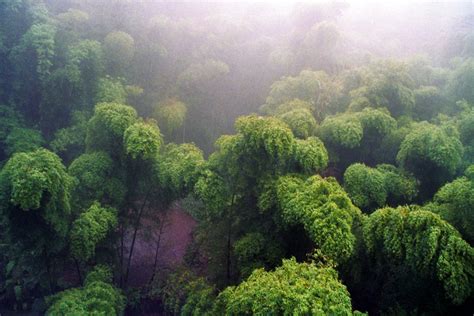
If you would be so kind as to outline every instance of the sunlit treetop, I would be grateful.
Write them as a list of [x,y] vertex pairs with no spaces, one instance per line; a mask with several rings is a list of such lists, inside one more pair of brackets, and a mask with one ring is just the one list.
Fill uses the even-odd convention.
[[364,138],[381,138],[386,135],[393,131],[397,127],[397,123],[395,120],[386,109],[382,109],[364,108],[361,112],[353,113],[360,121],[362,125],[364,133]]
[[117,210],[107,207],[102,207],[99,203],[95,202],[74,221],[71,230],[71,254],[77,259],[86,262],[95,255],[96,246],[103,241],[109,232],[116,228],[117,224]]
[[93,117],[89,120],[86,142],[87,148],[92,149],[96,148],[99,150],[112,147],[117,144],[121,144],[123,139],[123,134],[128,127],[137,121],[137,114],[134,108],[122,104],[112,103],[100,103],[96,105]]
[[75,212],[80,211],[84,208],[89,206],[94,201],[105,201],[110,204],[115,205],[119,205],[125,194],[125,187],[117,178],[121,175],[114,172],[114,162],[107,153],[100,151],[86,153],[79,156],[71,163],[68,169],[69,174],[74,177],[74,182],[73,197]]
[[398,205],[410,202],[417,195],[417,183],[415,179],[404,173],[392,165],[384,164],[378,165],[374,168],[369,167],[361,163],[354,163],[345,170],[344,177],[344,187],[354,204],[366,211],[370,211],[378,207],[381,207],[387,204],[392,205]]
[[[227,287],[219,296],[216,303],[217,312],[224,315],[240,315],[244,314],[263,315],[317,315],[322,314],[353,315],[350,295],[346,288],[338,279],[337,273],[332,267],[318,266],[313,263],[298,263],[293,259],[283,260],[282,265],[273,271],[266,271],[262,269],[256,269],[247,280],[235,287]],[[353,314],[361,314],[357,312]]]
[[134,159],[140,158],[144,160],[154,158],[158,153],[163,142],[163,140],[159,129],[154,119],[146,122],[137,122],[127,128],[124,133],[124,144],[126,153]]
[[320,134],[323,141],[332,144],[340,146],[347,148],[353,148],[358,147],[360,143],[363,136],[363,128],[359,119],[355,116],[345,114],[326,118],[321,125],[320,130]]
[[111,270],[100,265],[94,268],[86,277],[85,287],[79,288],[75,288],[63,291],[47,298],[46,302],[49,307],[46,315],[121,315],[125,307],[125,299],[120,290],[114,287],[111,283]]
[[393,206],[405,204],[412,201],[417,196],[419,183],[412,175],[392,165],[386,164],[380,164],[375,167],[379,171],[384,175],[385,188],[387,192],[387,204]]
[[307,174],[313,174],[322,170],[328,165],[328,153],[323,143],[317,138],[313,137],[303,140],[295,138],[288,126],[280,120],[274,117],[263,117],[253,115],[240,117],[236,123],[237,134],[221,136],[216,142],[216,150],[209,158],[207,166],[210,170],[206,171],[196,184],[196,193],[212,210],[232,203],[233,192],[239,197],[250,195],[255,195],[263,202],[259,203],[262,211],[271,207],[275,204],[273,192],[275,177],[291,172],[301,172]]
[[465,176],[459,178],[443,186],[435,195],[432,202],[426,208],[431,211],[438,213],[447,221],[460,231],[464,239],[466,239],[472,246],[474,243],[474,165],[471,165],[465,172]]
[[406,208],[383,208],[370,215],[363,228],[365,244],[369,253],[376,258],[377,264],[382,265],[386,264],[401,265],[416,272],[420,277],[427,276],[434,276],[442,285],[445,291],[445,295],[455,304],[460,304],[471,295],[474,289],[474,249],[460,237],[458,232],[450,225],[437,215],[427,211],[419,210],[411,211]]
[[429,170],[447,173],[448,175],[452,175],[457,169],[461,161],[463,150],[462,144],[456,136],[449,135],[441,128],[431,124],[423,123],[417,126],[412,132],[407,135],[401,146],[397,156],[397,159],[402,166],[416,175],[422,175],[424,169],[433,168]]
[[313,135],[317,127],[317,123],[311,113],[308,109],[295,109],[280,115],[279,118],[283,121],[288,124],[295,136],[303,139]]
[[344,262],[353,255],[356,239],[353,230],[354,225],[360,220],[361,213],[352,203],[348,196],[334,178],[323,179],[319,176],[314,176],[304,180],[296,176],[285,176],[278,179],[276,186],[277,202],[284,222],[288,225],[302,224],[308,235],[322,253],[338,263]]
[[293,156],[296,161],[298,165],[305,173],[310,174],[316,172],[322,171],[327,166],[328,162],[328,154],[326,149],[322,141],[315,137],[310,137],[305,140],[301,140],[297,139],[295,142],[295,148]]
[[168,144],[164,149],[163,153],[156,159],[155,172],[158,176],[160,185],[164,188],[168,188],[170,190],[177,196],[183,196],[192,190],[203,168],[205,163],[202,151],[193,144],[182,144],[178,145],[174,144]]
[[233,197],[225,180],[215,172],[208,170],[204,170],[202,175],[198,179],[195,185],[194,190],[195,195],[206,205],[207,216],[214,217],[218,217],[222,215],[225,209],[232,205],[233,201]]
[[[358,161],[375,160],[376,153],[375,149],[379,148],[384,138],[394,132],[397,126],[397,122],[390,115],[386,109],[381,109],[365,108],[361,111],[357,112],[347,112],[327,117],[322,123],[318,130],[317,136],[319,135],[331,151],[332,155],[330,160],[335,161],[342,158],[351,162]],[[359,149],[355,152],[350,152],[346,149]]]
[[355,163],[347,168],[344,174],[344,187],[354,204],[363,209],[372,209],[376,207],[380,207],[384,205],[387,197],[387,190],[385,186],[385,181],[383,173],[376,169],[371,168],[359,163]]
[[235,126],[237,130],[243,137],[243,141],[247,149],[254,151],[259,149],[265,151],[268,155],[270,159],[287,159],[292,152],[293,135],[288,126],[278,119],[269,118],[265,118],[257,116],[248,116],[246,117],[242,117],[237,120]]
[[67,230],[67,224],[64,219],[70,214],[70,190],[72,183],[72,179],[67,173],[59,157],[53,153],[45,149],[39,149],[32,152],[14,154],[8,161],[2,170],[1,174],[2,192],[3,203],[10,203],[23,211],[40,212],[42,217],[60,234],[65,234]]

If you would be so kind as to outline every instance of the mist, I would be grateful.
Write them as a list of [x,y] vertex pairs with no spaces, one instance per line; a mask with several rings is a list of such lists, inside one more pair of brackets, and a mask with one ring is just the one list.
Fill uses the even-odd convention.
[[334,1],[194,2],[113,0],[0,0],[0,315],[472,315],[474,300],[474,7],[473,1]]

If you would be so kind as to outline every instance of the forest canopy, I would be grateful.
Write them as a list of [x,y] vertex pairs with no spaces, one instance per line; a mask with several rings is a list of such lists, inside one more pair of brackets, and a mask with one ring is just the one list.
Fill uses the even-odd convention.
[[74,315],[472,315],[474,305],[474,21],[472,2],[318,2],[208,3],[114,0],[0,0],[0,314]]

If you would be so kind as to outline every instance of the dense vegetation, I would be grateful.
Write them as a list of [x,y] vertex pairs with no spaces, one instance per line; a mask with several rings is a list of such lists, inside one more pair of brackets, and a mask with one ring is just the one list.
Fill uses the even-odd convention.
[[[100,315],[145,314],[151,302],[158,302],[155,312],[174,315],[408,315],[472,314],[474,307],[474,36],[472,4],[379,5],[353,6],[335,2],[295,6],[290,12],[260,4],[211,5],[205,9],[198,4],[137,1],[0,0],[0,311],[27,311],[50,315]],[[197,223],[182,265],[157,269],[160,246],[158,239],[151,279],[138,287],[130,285],[135,250],[145,220],[162,233],[162,214],[177,202]]]

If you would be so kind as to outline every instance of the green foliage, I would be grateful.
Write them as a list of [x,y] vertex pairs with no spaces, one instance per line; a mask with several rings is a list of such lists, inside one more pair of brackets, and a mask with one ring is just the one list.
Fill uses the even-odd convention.
[[86,140],[86,146],[88,150],[104,150],[104,148],[115,148],[122,145],[123,140],[123,136],[126,129],[137,121],[137,114],[134,108],[122,104],[112,103],[100,103],[96,105],[93,117],[90,120],[88,126]]
[[263,110],[267,110],[263,112],[265,113],[272,114],[279,116],[280,116],[288,112],[290,112],[294,110],[306,110],[311,111],[312,105],[308,101],[304,101],[299,99],[293,99],[293,100],[283,103],[277,106],[275,109],[271,108],[267,109],[264,105],[262,109]]
[[403,168],[413,173],[421,182],[426,194],[431,195],[435,187],[453,175],[460,165],[462,157],[463,149],[462,145],[456,135],[448,135],[442,128],[426,123],[421,123],[407,135],[401,146],[397,156],[397,160]]
[[85,142],[87,129],[87,125],[89,118],[90,114],[88,112],[78,111],[72,113],[72,121],[70,126],[59,130],[55,133],[54,138],[50,144],[52,150],[58,154],[63,152],[63,154],[67,153],[74,157],[85,150]]
[[164,306],[167,312],[176,315],[190,316],[207,315],[214,315],[212,311],[215,298],[215,289],[203,278],[196,275],[187,268],[178,268],[176,271],[168,275],[166,279],[155,279],[152,289],[152,297],[158,297],[164,302]]
[[209,215],[213,216],[220,215],[225,208],[228,207],[231,201],[230,194],[223,179],[214,172],[209,170],[205,170],[202,175],[195,184],[194,191],[198,198],[202,200],[206,206],[208,211],[210,211]]
[[14,109],[8,106],[4,105],[0,105],[0,143],[4,143],[7,137],[13,129],[20,126],[21,124],[21,119],[18,113],[15,112]]
[[370,210],[384,205],[387,198],[387,191],[385,185],[385,179],[383,173],[376,169],[370,168],[363,164],[356,163],[347,168],[344,174],[344,187],[347,192],[356,206],[361,208]]
[[104,42],[104,48],[109,67],[113,74],[118,75],[124,74],[124,70],[126,66],[131,62],[134,56],[135,52],[135,42],[133,38],[128,34],[122,31],[115,31],[110,33],[105,37]]
[[335,72],[339,63],[337,53],[337,47],[341,40],[341,36],[336,25],[333,22],[323,21],[312,26],[310,30],[305,35],[303,42],[301,54],[305,57],[305,63],[309,64],[314,69],[322,69],[331,72]]
[[423,86],[413,91],[415,94],[415,105],[413,109],[413,116],[420,120],[429,120],[442,111],[443,102],[447,102],[442,98],[440,90],[436,87],[432,86]]
[[146,122],[137,122],[127,128],[124,133],[124,144],[126,153],[134,159],[140,158],[144,160],[154,158],[158,153],[163,142],[160,131],[155,121],[150,121]]
[[125,104],[127,99],[127,92],[125,87],[120,79],[116,79],[108,76],[107,77],[98,79],[98,83],[97,92],[95,98],[95,103],[112,103]]
[[112,159],[104,152],[99,151],[81,155],[72,162],[68,169],[69,174],[74,177],[74,184],[73,195],[74,205],[77,210],[89,207],[92,202],[97,200],[115,205],[119,205],[124,198],[126,189],[120,182],[114,173],[114,165]]
[[455,101],[463,99],[470,103],[474,103],[474,59],[470,58],[459,64],[453,72],[451,76],[448,88]]
[[91,40],[83,40],[70,46],[67,55],[68,62],[81,68],[81,72],[84,73],[85,78],[94,78],[98,76],[98,74],[102,73],[104,67],[103,62],[103,58],[104,58],[101,44],[99,42]]
[[458,232],[451,226],[437,215],[423,210],[410,211],[405,208],[394,209],[390,208],[384,208],[373,213],[364,223],[363,232],[368,254],[374,258],[376,265],[401,266],[416,272],[418,278],[429,277],[435,278],[443,286],[446,296],[455,304],[460,304],[472,294],[474,273],[474,249],[461,239]]
[[331,117],[326,118],[321,125],[320,132],[321,137],[323,141],[328,143],[333,144],[347,148],[353,148],[358,147],[363,136],[363,128],[361,123],[355,116],[342,115]]
[[174,144],[168,144],[161,155],[157,160],[155,167],[155,172],[159,179],[160,186],[169,190],[174,193],[173,197],[183,196],[192,191],[199,177],[204,166],[204,159],[202,151],[193,144],[182,144],[178,145]]
[[71,232],[71,252],[74,257],[83,261],[86,262],[95,256],[95,250],[98,244],[104,240],[109,232],[117,226],[117,211],[114,209],[100,206],[100,204],[96,202],[90,206],[90,208],[81,214],[79,218],[74,221]]
[[216,303],[219,315],[317,315],[321,314],[342,315],[352,315],[351,301],[348,290],[338,279],[337,273],[332,267],[318,266],[313,263],[297,263],[294,258],[289,260],[283,260],[283,264],[274,271],[267,272],[262,269],[256,269],[248,279],[236,287],[229,287],[220,294]]
[[474,162],[474,110],[465,111],[460,114],[460,118],[458,122],[458,128],[460,136],[461,141],[464,146],[464,155],[463,159],[464,165],[468,165]]
[[228,73],[229,73],[229,66],[223,62],[218,60],[211,59],[207,59],[201,63],[192,64],[184,71],[179,75],[178,79],[177,84],[181,92],[185,94],[192,92],[198,92],[200,87],[201,87],[200,83],[208,81],[212,81]]
[[341,149],[349,149],[360,148],[363,161],[369,158],[373,155],[374,147],[378,147],[385,136],[389,135],[396,127],[396,122],[385,109],[379,109],[365,108],[360,112],[349,112],[326,118],[321,125],[319,133],[324,142],[333,147],[337,154],[342,155]]
[[260,232],[252,232],[246,234],[234,243],[234,251],[238,261],[238,265],[242,278],[247,278],[256,268],[267,268],[277,266],[280,262],[283,255],[282,250],[277,242],[268,236],[263,234]]
[[297,77],[284,77],[280,80],[273,83],[265,104],[261,110],[265,113],[271,113],[276,111],[278,107],[295,99],[298,99],[309,103],[316,119],[321,120],[332,110],[332,106],[337,100],[339,92],[338,86],[331,81],[326,73],[321,71],[317,72],[307,70],[303,70]]
[[416,197],[418,193],[418,181],[410,175],[406,173],[392,165],[385,164],[381,164],[376,166],[377,170],[378,170],[384,175],[385,183],[385,188],[387,192],[387,204],[392,205],[392,206],[405,204],[412,201]]
[[374,140],[380,139],[387,135],[396,128],[397,124],[395,120],[391,117],[389,112],[385,109],[380,109],[364,108],[362,111],[354,114],[360,121],[363,128],[364,137],[365,139]]
[[157,120],[160,126],[162,126],[166,134],[166,135],[170,135],[184,124],[187,112],[187,108],[185,104],[175,99],[168,99],[159,103],[158,103],[154,111],[153,115]]
[[53,153],[45,149],[39,149],[35,151],[27,153],[18,153],[13,155],[2,170],[0,179],[3,185],[2,192],[3,198],[7,199],[9,203],[21,209],[13,212],[24,212],[34,211],[39,212],[44,219],[50,224],[59,235],[65,235],[67,231],[67,217],[70,212],[70,190],[72,182],[70,177],[67,173],[65,168],[62,164],[60,158]]
[[86,286],[94,282],[99,282],[112,283],[113,279],[113,274],[109,266],[103,265],[97,265],[90,271],[89,271],[85,279],[84,283]]
[[54,49],[55,45],[54,38],[56,30],[54,26],[50,24],[42,23],[40,24],[33,24],[29,30],[24,34],[19,45],[16,49],[15,54],[18,55],[25,55],[28,49],[33,49],[36,57],[35,63],[36,67],[36,71],[40,80],[41,81],[45,81],[50,73],[51,68],[53,64],[52,60],[54,56]]
[[[413,82],[404,63],[388,60],[374,63],[361,71],[361,83],[359,87],[350,92],[352,102],[356,102],[362,99],[367,101],[359,104],[365,104],[374,107],[384,107],[388,109],[392,116],[396,117],[410,112],[414,105],[415,101],[413,90]],[[355,110],[361,110],[361,108],[357,108],[352,103],[349,107]]]
[[244,146],[249,150],[264,150],[268,156],[269,159],[274,161],[288,159],[292,153],[293,137],[292,133],[286,124],[277,119],[271,118],[266,118],[255,116],[248,116],[246,117],[242,117],[237,120],[235,125],[236,129],[243,137]]
[[298,164],[305,173],[310,174],[316,172],[322,171],[326,167],[328,163],[328,154],[326,149],[322,141],[315,137],[311,137],[305,140],[295,140],[295,149],[293,155]]
[[57,18],[63,28],[76,32],[81,30],[81,26],[82,26],[89,20],[89,16],[86,12],[76,9],[69,9],[65,12],[57,15]]
[[5,141],[5,152],[7,156],[11,156],[13,153],[34,151],[42,146],[44,142],[43,138],[41,134],[38,130],[25,128],[13,128]]
[[317,126],[317,122],[316,121],[309,110],[305,109],[296,109],[286,112],[278,117],[289,126],[295,136],[304,139],[314,134],[314,132]]
[[378,207],[384,206],[385,204],[398,205],[409,202],[417,195],[417,184],[416,180],[409,176],[404,174],[394,166],[386,164],[378,165],[375,169],[359,163],[355,163],[348,167],[344,174],[344,187],[354,203],[354,204],[363,209],[370,211]]
[[63,291],[48,298],[47,301],[49,307],[46,315],[56,316],[75,315],[122,315],[125,305],[125,299],[119,290],[109,283],[109,280],[101,280],[95,276],[99,274],[105,276],[111,274],[105,271],[103,265],[89,273],[95,277],[87,277],[84,288],[76,288]]
[[301,224],[317,247],[327,256],[340,263],[344,262],[353,255],[355,244],[355,237],[353,230],[360,220],[360,212],[352,203],[347,195],[334,178],[330,178],[324,179],[319,176],[314,176],[309,178],[305,181],[295,176],[283,176],[278,181],[276,187],[278,203],[283,221],[288,225],[292,225]]
[[434,203],[427,208],[439,214],[447,221],[456,228],[457,228],[463,237],[472,245],[474,244],[474,179],[473,174],[474,168],[472,165],[466,172],[466,176],[458,178],[452,182],[445,185],[435,194],[433,201]]

